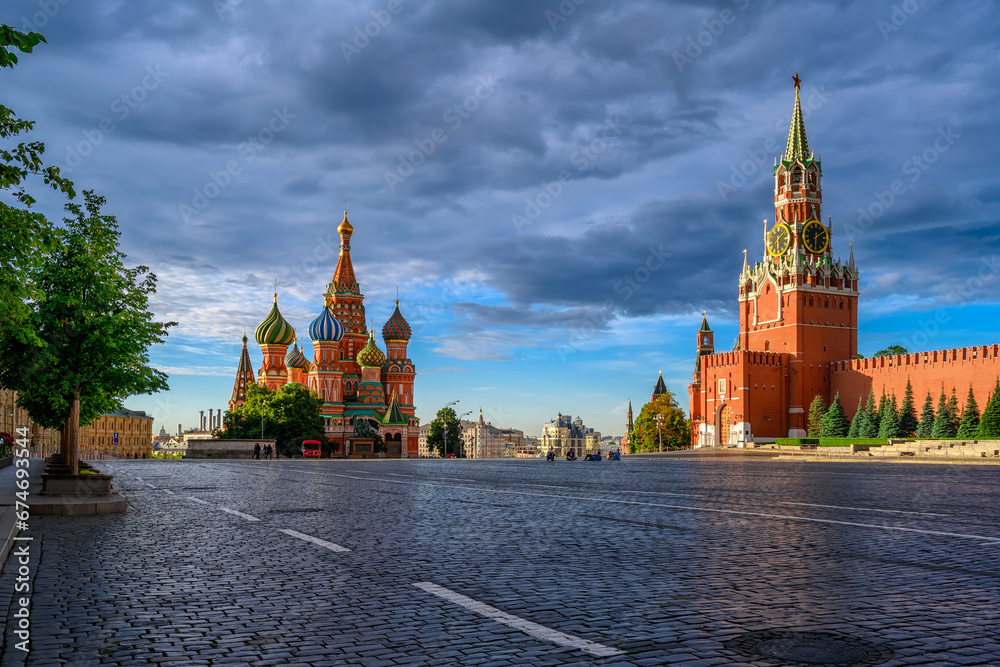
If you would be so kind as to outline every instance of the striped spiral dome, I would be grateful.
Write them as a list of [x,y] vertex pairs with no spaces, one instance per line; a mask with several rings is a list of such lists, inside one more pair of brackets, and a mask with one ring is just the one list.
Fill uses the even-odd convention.
[[268,315],[258,326],[255,331],[255,338],[259,345],[290,345],[295,339],[295,332],[292,326],[282,317],[277,304],[277,295],[275,294],[272,308]]
[[338,342],[343,338],[345,331],[344,327],[340,321],[335,317],[329,307],[324,307],[322,312],[310,325],[309,330],[311,338],[316,341],[329,342]]

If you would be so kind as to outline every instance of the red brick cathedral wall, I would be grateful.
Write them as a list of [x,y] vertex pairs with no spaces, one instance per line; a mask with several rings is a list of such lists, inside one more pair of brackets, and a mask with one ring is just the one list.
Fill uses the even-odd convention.
[[923,405],[927,392],[931,392],[935,407],[943,385],[946,395],[950,396],[953,386],[957,393],[960,409],[964,406],[970,383],[981,412],[984,408],[1000,374],[1000,345],[993,345],[956,349],[935,351],[831,363],[831,396],[839,392],[841,402],[848,416],[854,416],[860,396],[867,397],[869,388],[873,388],[877,401],[884,388],[887,395],[894,393],[901,404],[908,378],[912,384],[918,415]]

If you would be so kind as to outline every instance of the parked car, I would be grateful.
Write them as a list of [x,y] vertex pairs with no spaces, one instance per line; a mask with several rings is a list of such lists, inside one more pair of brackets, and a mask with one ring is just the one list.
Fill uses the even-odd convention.
[[321,442],[316,440],[306,440],[302,442],[303,455],[302,453],[303,458],[319,458],[321,455]]

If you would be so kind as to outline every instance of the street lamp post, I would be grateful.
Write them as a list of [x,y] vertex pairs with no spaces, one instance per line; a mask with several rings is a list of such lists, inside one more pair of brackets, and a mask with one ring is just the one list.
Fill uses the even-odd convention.
[[658,432],[659,450],[662,454],[663,449],[662,442],[662,429],[661,431],[663,417],[663,413],[657,413],[655,416],[658,426]]
[[[442,447],[442,459],[446,459],[447,451],[447,425],[446,414],[442,416],[442,420],[444,431],[443,430],[444,437]],[[460,400],[456,400],[446,404],[444,407],[447,408],[458,403]]]

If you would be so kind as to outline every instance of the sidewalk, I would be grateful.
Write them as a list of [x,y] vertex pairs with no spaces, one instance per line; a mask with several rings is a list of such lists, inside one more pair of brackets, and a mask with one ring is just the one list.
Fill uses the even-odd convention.
[[[16,474],[17,466],[11,465],[0,469],[0,569],[4,565],[7,556],[19,531],[16,529],[15,501],[19,499],[14,495],[18,490],[16,483]],[[41,490],[41,480],[40,476],[45,464],[44,459],[29,459],[28,469],[29,473],[28,506]]]

